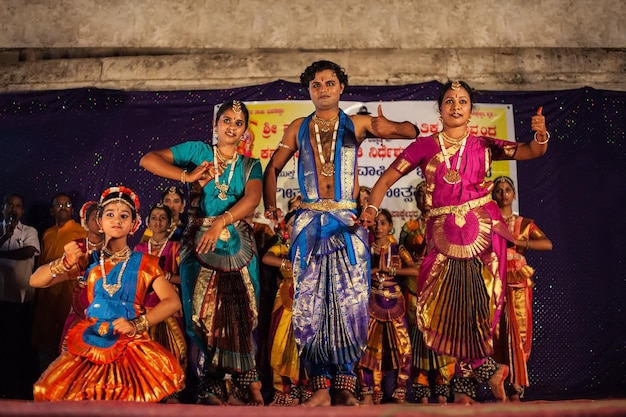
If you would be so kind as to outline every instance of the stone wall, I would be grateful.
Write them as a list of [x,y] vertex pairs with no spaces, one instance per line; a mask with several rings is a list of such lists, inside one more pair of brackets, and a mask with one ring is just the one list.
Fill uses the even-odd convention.
[[243,1],[157,0],[132,2],[124,0],[63,0],[52,2],[41,0],[0,0],[0,21],[4,23],[0,36],[0,91],[50,90],[91,86],[102,88],[146,90],[213,89],[259,84],[279,79],[296,81],[304,68],[315,59],[330,59],[346,67],[352,85],[394,85],[462,78],[477,88],[496,90],[546,90],[585,87],[626,91],[626,28],[624,22],[626,3],[622,0],[468,0],[431,1],[371,0],[353,1],[257,0]]

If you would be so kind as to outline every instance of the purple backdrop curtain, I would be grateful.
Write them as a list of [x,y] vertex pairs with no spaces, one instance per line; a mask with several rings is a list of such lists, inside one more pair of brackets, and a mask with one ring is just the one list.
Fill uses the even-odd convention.
[[[534,299],[535,334],[530,362],[531,386],[527,393],[527,399],[550,399],[626,397],[625,274],[625,252],[622,246],[626,225],[620,203],[626,200],[626,124],[624,120],[626,93],[596,90],[587,87],[575,90],[540,92],[483,92],[476,100],[487,103],[508,103],[513,105],[518,140],[531,141],[529,119],[541,105],[552,136],[548,153],[541,159],[518,163],[520,214],[534,218],[554,242],[554,251],[529,253],[529,263],[536,268]],[[308,100],[308,93],[297,84],[277,81],[269,84],[227,90],[143,92],[87,89],[7,94],[0,95],[0,193],[16,191],[25,196],[27,211],[24,221],[42,231],[53,222],[49,212],[50,200],[57,191],[69,192],[77,204],[96,198],[105,187],[117,184],[130,186],[137,191],[144,207],[159,200],[161,188],[174,182],[155,177],[139,167],[139,158],[149,150],[164,148],[185,140],[205,140],[210,137],[214,105],[232,98],[247,101],[298,99]],[[438,81],[404,86],[349,87],[341,99],[358,101],[435,100],[440,86]]]

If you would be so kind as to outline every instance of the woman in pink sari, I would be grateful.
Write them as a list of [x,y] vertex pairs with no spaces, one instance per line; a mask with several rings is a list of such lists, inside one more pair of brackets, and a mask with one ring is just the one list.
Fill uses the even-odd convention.
[[442,130],[435,135],[417,138],[391,165],[379,179],[372,190],[368,205],[361,214],[361,222],[366,226],[371,224],[388,189],[402,177],[413,172],[419,165],[425,177],[427,206],[430,210],[427,226],[428,251],[420,269],[417,311],[417,321],[426,345],[438,353],[456,358],[457,367],[454,387],[455,403],[474,403],[478,382],[487,381],[497,401],[507,401],[503,384],[508,374],[508,366],[499,364],[492,359],[494,331],[502,311],[506,273],[506,253],[507,241],[514,242],[491,195],[493,184],[484,179],[493,160],[527,160],[542,156],[546,151],[549,138],[541,108],[532,118],[531,127],[535,134],[533,141],[522,143],[477,136],[470,133],[468,127],[473,105],[473,90],[463,81],[454,81],[444,85],[438,101]]

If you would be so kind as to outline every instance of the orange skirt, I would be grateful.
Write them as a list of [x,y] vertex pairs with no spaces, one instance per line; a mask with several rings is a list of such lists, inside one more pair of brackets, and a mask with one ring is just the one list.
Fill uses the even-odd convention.
[[145,334],[134,338],[126,344],[122,353],[113,362],[97,364],[84,357],[67,352],[62,353],[44,372],[34,386],[34,401],[87,400],[107,400],[157,402],[184,388],[184,371],[173,355],[159,344],[151,340]]

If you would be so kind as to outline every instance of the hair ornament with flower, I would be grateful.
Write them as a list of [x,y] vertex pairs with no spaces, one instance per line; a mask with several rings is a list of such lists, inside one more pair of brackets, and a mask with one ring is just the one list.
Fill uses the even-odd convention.
[[86,201],[82,206],[79,211],[80,224],[84,229],[88,230],[87,222],[88,220],[87,215],[87,211],[90,207],[95,206],[93,205],[98,206],[98,202],[96,201]]
[[106,205],[116,200],[118,204],[124,203],[130,207],[135,217],[135,224],[130,233],[131,235],[135,233],[142,224],[141,218],[138,214],[140,203],[137,194],[130,188],[123,186],[116,186],[114,187],[110,187],[102,193],[99,203],[99,207],[102,208]]

